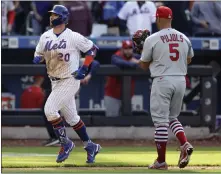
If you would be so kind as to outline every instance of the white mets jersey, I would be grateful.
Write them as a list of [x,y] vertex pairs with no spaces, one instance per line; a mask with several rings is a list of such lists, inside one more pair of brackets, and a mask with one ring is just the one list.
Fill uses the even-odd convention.
[[144,29],[148,28],[149,31],[152,32],[152,22],[153,24],[156,20],[156,16],[155,18],[156,12],[156,7],[154,3],[149,1],[146,1],[140,8],[136,1],[131,2],[127,1],[129,2],[126,2],[119,12],[118,15],[119,18],[127,21],[127,27],[129,31],[130,35],[133,35],[136,31],[140,29]]
[[1,14],[2,22],[2,33],[6,33],[7,31],[8,18],[7,15],[8,17],[8,12],[14,10],[15,8],[13,2],[14,1],[1,1],[1,10],[2,16]]
[[93,42],[89,40],[80,34],[71,30],[67,28],[58,36],[57,35],[53,33],[53,29],[51,29],[41,35],[40,39],[35,51],[35,55],[33,56],[43,56],[44,59],[46,63],[47,71],[48,75],[52,77],[61,78],[65,78],[72,77],[71,73],[75,72],[79,67],[79,60],[81,56],[81,55],[80,51],[85,52],[84,53],[90,50],[93,46]]
[[187,57],[191,57],[191,59],[194,55],[194,54],[190,40],[182,33],[176,30],[171,28],[167,28],[167,29],[160,30],[159,32],[153,34],[147,38],[146,39],[144,44],[143,51],[141,56],[141,60],[144,62],[151,62],[149,69],[150,67],[151,76],[154,77],[172,75],[186,75],[187,71]]

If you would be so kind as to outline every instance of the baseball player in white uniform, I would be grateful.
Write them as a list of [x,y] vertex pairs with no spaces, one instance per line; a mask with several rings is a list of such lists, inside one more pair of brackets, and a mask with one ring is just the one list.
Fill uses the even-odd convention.
[[[75,101],[75,95],[79,89],[80,85],[80,80],[84,79],[87,75],[90,64],[91,65],[96,54],[97,47],[89,40],[80,34],[73,31],[65,27],[67,26],[69,13],[66,7],[56,4],[50,12],[50,23],[52,28],[41,35],[39,42],[36,48],[33,63],[39,63],[45,61],[48,75],[51,80],[52,87],[52,91],[47,100],[45,106],[44,111],[48,121],[52,124],[55,132],[60,141],[61,147],[59,154],[58,154],[56,162],[60,163],[67,159],[71,151],[75,147],[74,143],[70,140],[66,134],[65,125],[63,120],[59,113],[59,111],[69,125],[72,126],[84,144],[84,148],[87,152],[87,163],[94,163],[96,154],[101,150],[101,146],[92,142],[87,134],[85,125],[77,113]],[[80,51],[86,53],[84,64],[79,68]]]
[[156,22],[160,31],[151,35],[145,39],[140,61],[140,67],[146,71],[149,67],[153,81],[150,102],[150,108],[152,119],[156,128],[155,131],[155,141],[158,153],[158,157],[153,164],[148,167],[151,169],[167,169],[166,159],[165,161],[166,147],[168,136],[168,126],[176,136],[180,143],[181,152],[178,165],[181,169],[188,165],[193,149],[192,145],[188,142],[181,124],[177,118],[179,116],[186,86],[185,76],[187,73],[187,66],[191,61],[191,59],[194,55],[190,40],[182,33],[172,28],[171,27],[172,17],[173,17],[171,9],[161,5],[157,10],[156,15]]

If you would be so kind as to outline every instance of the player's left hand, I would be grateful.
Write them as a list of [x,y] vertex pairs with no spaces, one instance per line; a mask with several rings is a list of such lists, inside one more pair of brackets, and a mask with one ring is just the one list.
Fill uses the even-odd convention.
[[145,41],[146,38],[150,36],[150,34],[149,30],[138,30],[133,34],[132,38],[134,50],[135,53],[140,54],[141,54],[143,49],[143,45]]
[[86,76],[88,72],[88,67],[83,65],[83,66],[78,69],[78,70],[71,74],[73,75],[75,79],[80,80],[84,79]]

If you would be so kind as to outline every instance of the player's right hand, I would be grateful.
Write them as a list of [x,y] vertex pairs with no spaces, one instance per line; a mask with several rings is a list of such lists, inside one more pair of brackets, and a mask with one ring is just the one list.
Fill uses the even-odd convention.
[[41,63],[42,59],[42,56],[36,56],[35,58],[34,56],[33,63],[37,64]]

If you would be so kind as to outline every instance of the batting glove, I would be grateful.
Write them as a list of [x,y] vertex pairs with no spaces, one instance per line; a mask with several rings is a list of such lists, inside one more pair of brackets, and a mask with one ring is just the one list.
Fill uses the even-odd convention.
[[75,79],[80,80],[84,79],[88,72],[88,67],[84,65],[83,66],[78,69],[78,70],[71,74],[73,75]]
[[38,64],[42,61],[42,57],[40,56],[36,56],[35,58],[34,56],[33,62],[34,64]]

